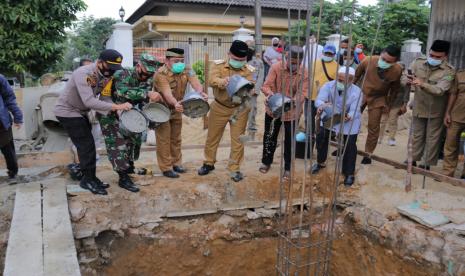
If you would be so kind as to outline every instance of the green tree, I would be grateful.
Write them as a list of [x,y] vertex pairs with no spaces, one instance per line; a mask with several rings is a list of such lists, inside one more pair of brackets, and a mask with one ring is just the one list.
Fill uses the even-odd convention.
[[[322,11],[321,22],[319,22],[320,6],[320,1],[314,1],[312,11],[310,31],[317,36],[318,30],[319,30],[320,43],[324,44],[326,40],[326,37],[336,32],[339,33],[342,27],[342,32],[344,33],[349,31],[348,23],[350,19],[352,11],[352,1],[344,0],[338,0],[334,3],[324,0]],[[285,35],[287,41],[290,34],[292,42],[303,46],[306,42],[304,38],[307,26],[306,20],[301,20],[291,26],[290,32]],[[340,24],[342,20],[344,23]]]
[[[379,0],[378,5],[372,6],[356,6],[353,18],[352,32],[352,36],[354,43],[363,43],[367,49],[371,50],[373,45],[376,52],[389,45],[396,45],[400,47],[405,39],[418,38],[425,46],[428,33],[429,7],[426,0],[403,0],[397,3],[392,3],[388,4],[384,7],[384,0]],[[340,28],[345,35],[349,34],[350,22],[350,18],[352,15],[352,0],[339,0],[334,3],[327,1],[324,2],[320,33],[320,43],[324,44],[327,36],[333,33],[339,33]],[[295,38],[304,36],[306,26],[305,21],[300,21],[292,26],[291,31],[291,36]],[[316,1],[312,14],[312,23],[311,30],[316,33],[318,21],[319,7],[319,1]],[[375,42],[377,27],[384,10],[384,14],[377,40]],[[303,45],[303,40],[292,39],[294,43],[297,42]],[[343,20],[341,20],[343,13],[344,15]],[[300,32],[296,31],[300,28]]]
[[58,70],[73,70],[73,59],[86,57],[92,59],[96,59],[101,51],[105,49],[105,42],[110,36],[113,29],[112,25],[116,23],[116,20],[109,18],[102,18],[84,17],[77,23],[75,28],[68,34],[68,39],[64,45],[65,51],[63,58],[57,65]]
[[1,43],[0,52],[0,67],[5,74],[21,74],[25,72],[29,72],[35,75],[40,75],[45,71],[59,59],[62,52],[62,44],[66,37],[65,29],[72,26],[72,22],[76,20],[75,13],[85,10],[86,6],[83,0],[2,0],[0,6],[0,39]]
[[428,33],[429,19],[430,10],[428,5],[422,0],[404,0],[397,3],[388,4],[382,22],[379,35],[379,46],[386,46],[390,44],[401,46],[403,42],[408,39],[418,38],[425,45],[426,45]]

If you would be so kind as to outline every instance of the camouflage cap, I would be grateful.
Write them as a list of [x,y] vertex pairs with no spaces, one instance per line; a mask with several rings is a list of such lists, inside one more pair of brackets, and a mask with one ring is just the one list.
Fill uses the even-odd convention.
[[152,55],[147,53],[143,53],[140,57],[140,63],[144,66],[148,73],[154,73],[156,72],[157,68],[160,64],[160,62]]

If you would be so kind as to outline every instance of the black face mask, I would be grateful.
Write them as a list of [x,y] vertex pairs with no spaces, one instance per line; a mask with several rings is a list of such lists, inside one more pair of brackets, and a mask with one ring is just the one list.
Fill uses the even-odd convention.
[[139,71],[138,72],[139,80],[144,81],[146,81],[154,75],[152,73],[144,72],[141,70]]
[[107,69],[102,65],[99,69],[100,73],[106,78],[112,77],[114,75],[115,71],[115,70],[109,68]]

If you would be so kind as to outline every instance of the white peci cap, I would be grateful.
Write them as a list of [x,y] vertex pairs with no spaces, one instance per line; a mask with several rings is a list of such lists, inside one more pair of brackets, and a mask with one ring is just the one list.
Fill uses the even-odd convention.
[[[343,73],[341,74],[346,74],[347,70],[347,67],[345,66],[343,66],[339,68],[338,72],[339,74]],[[355,76],[355,69],[354,69],[351,67],[349,67],[348,70],[348,74],[354,76]]]

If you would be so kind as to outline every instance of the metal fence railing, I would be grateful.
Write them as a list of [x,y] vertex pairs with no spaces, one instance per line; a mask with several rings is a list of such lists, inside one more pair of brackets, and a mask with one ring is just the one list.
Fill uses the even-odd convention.
[[185,63],[191,65],[199,60],[203,61],[207,52],[210,60],[221,59],[225,58],[229,50],[232,40],[224,40],[220,38],[217,40],[210,40],[206,39],[200,40],[195,40],[191,39],[185,40],[167,40],[163,39],[157,40],[141,40],[134,49],[135,61],[141,53],[146,52],[151,53],[161,60],[164,60],[164,54],[167,48],[175,47],[184,49],[185,53]]

